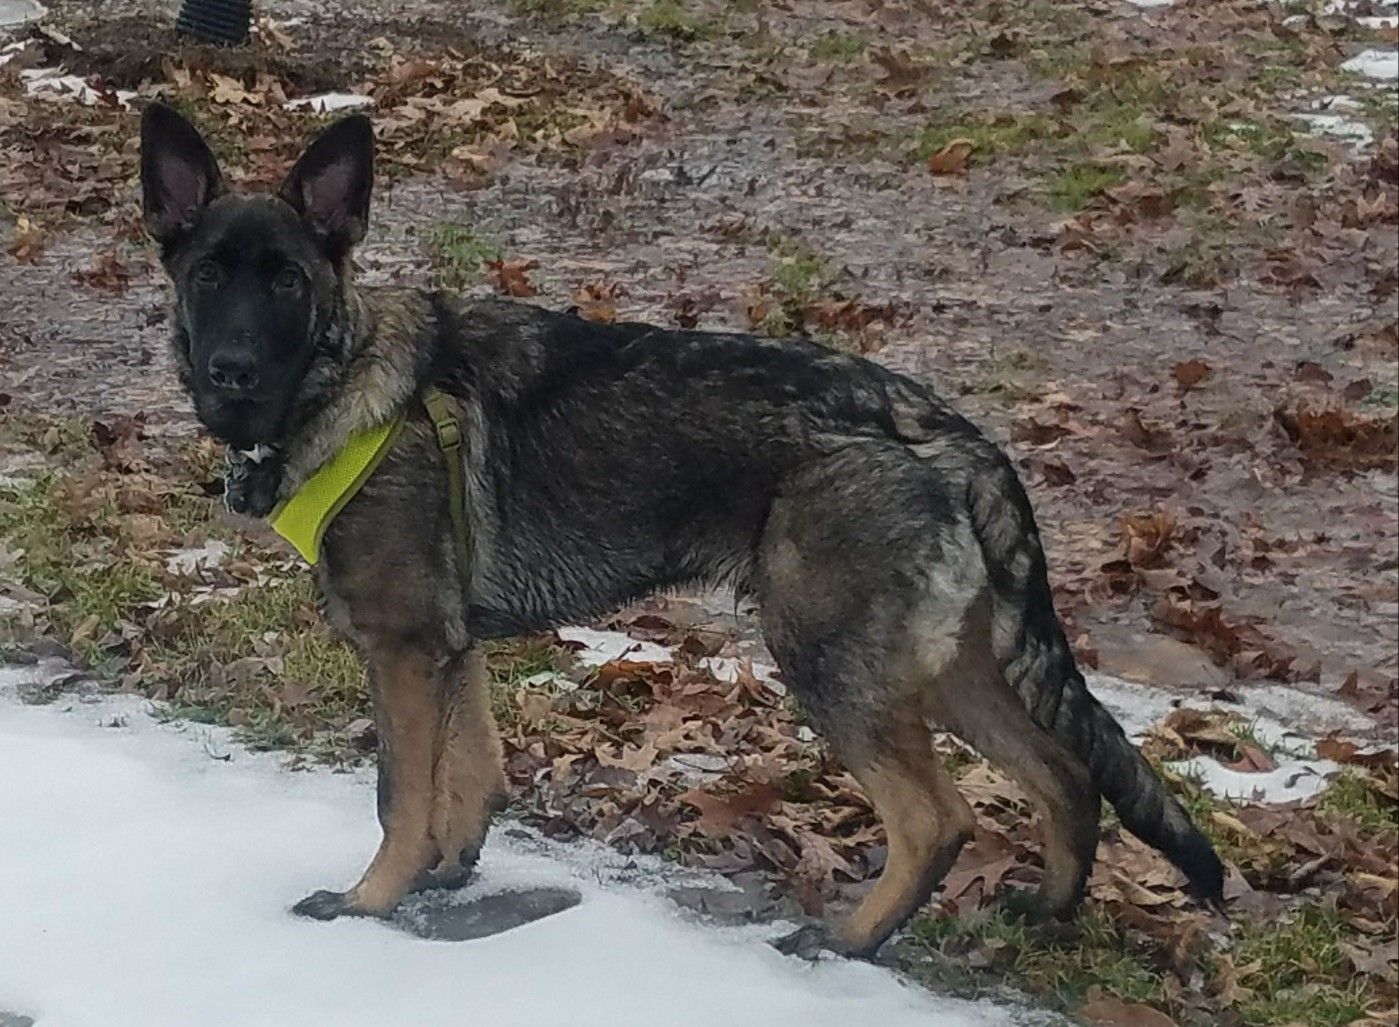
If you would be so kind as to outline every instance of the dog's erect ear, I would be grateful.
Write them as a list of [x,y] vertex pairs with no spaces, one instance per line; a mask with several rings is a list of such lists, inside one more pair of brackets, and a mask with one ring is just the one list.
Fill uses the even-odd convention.
[[150,234],[163,245],[171,243],[192,221],[201,209],[223,191],[223,181],[215,158],[195,127],[173,108],[154,101],[143,112],[141,131],[141,174],[145,223]]
[[296,210],[318,238],[330,259],[339,262],[366,233],[373,176],[373,136],[371,122],[364,115],[352,115],[333,124],[315,140],[297,162],[279,191],[279,196]]

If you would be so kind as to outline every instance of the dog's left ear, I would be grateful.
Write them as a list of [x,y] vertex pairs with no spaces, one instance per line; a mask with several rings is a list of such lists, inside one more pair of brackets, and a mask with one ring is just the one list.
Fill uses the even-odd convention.
[[373,136],[371,122],[364,115],[352,115],[333,124],[315,140],[297,162],[280,188],[278,195],[296,210],[320,241],[328,256],[338,264],[363,237],[367,228],[370,197],[373,179]]

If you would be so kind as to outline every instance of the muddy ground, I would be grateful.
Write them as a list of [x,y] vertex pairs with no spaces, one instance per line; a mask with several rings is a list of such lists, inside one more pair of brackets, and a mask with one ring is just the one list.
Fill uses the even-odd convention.
[[[957,55],[955,72],[937,65],[913,101],[880,89],[880,69],[758,56],[740,31],[697,42],[654,36],[591,12],[561,21],[485,4],[362,5],[341,10],[270,4],[298,48],[272,62],[306,92],[356,86],[387,37],[393,50],[432,52],[444,47],[565,54],[643,87],[659,112],[629,139],[573,153],[509,156],[468,189],[431,175],[399,176],[377,197],[375,229],[361,256],[366,281],[432,282],[433,260],[422,238],[441,222],[458,222],[511,258],[535,261],[536,301],[562,306],[586,285],[615,291],[618,317],[666,322],[691,309],[702,327],[748,328],[754,293],[769,279],[779,240],[821,260],[819,288],[889,314],[859,339],[875,359],[930,380],[995,437],[1018,448],[1066,600],[1088,652],[1097,633],[1114,649],[1171,616],[1149,614],[1162,590],[1116,581],[1123,517],[1161,509],[1174,524],[1164,546],[1196,551],[1230,621],[1261,624],[1272,645],[1295,654],[1290,671],[1333,690],[1354,671],[1371,680],[1376,702],[1395,669],[1395,514],[1392,436],[1382,438],[1378,457],[1339,472],[1299,450],[1278,414],[1339,404],[1348,386],[1382,416],[1393,401],[1392,224],[1307,243],[1307,229],[1285,224],[1276,240],[1308,263],[1289,280],[1270,280],[1275,251],[1196,288],[1174,280],[1170,242],[1192,237],[1181,217],[1112,242],[1112,256],[1065,244],[1067,214],[1031,197],[1032,159],[974,164],[966,176],[938,177],[899,147],[943,110],[1034,110],[1049,104],[1061,83],[1037,77],[1017,56]],[[131,278],[119,295],[75,285],[73,276],[113,249],[110,229],[77,222],[53,234],[40,261],[6,262],[0,285],[6,337],[0,388],[35,409],[86,415],[117,411],[181,420],[188,412],[167,371],[161,286],[148,250],[116,244]],[[767,35],[792,47],[837,31],[861,32],[893,53],[937,50],[969,15],[799,3],[768,22]],[[102,22],[84,21],[84,5],[54,4],[54,16],[85,47],[74,68],[131,87],[154,76],[169,32],[142,27],[152,11],[104,7]],[[1338,168],[1314,182],[1271,168],[1231,186],[1272,209],[1329,203],[1328,189],[1377,158],[1378,146],[1351,157],[1329,146]],[[1139,12],[1126,5],[1087,4],[1093,23],[1058,32],[1071,44],[1084,34],[1161,45],[1191,11]],[[1209,366],[1203,382],[1185,391],[1172,369],[1195,359]],[[113,183],[113,211],[131,217],[131,182]],[[218,65],[234,75],[256,58],[222,55]],[[1030,37],[1034,21],[1018,29],[1007,13],[1002,33]],[[841,146],[840,133],[891,142]]]

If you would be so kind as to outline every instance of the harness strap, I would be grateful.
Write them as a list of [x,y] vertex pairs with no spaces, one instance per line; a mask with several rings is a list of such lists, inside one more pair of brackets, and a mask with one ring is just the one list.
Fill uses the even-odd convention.
[[461,455],[462,435],[459,423],[446,396],[434,387],[428,387],[422,394],[421,401],[426,412],[433,424],[446,467],[450,517],[452,522],[454,549],[458,566],[458,575],[463,576],[468,572],[470,548],[469,526],[467,521]]

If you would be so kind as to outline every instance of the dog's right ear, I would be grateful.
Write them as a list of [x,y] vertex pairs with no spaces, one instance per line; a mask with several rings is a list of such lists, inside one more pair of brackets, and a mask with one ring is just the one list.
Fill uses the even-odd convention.
[[141,129],[141,175],[145,224],[152,237],[163,245],[170,245],[193,220],[200,210],[223,191],[223,180],[214,156],[195,127],[173,108],[154,101],[144,110]]

